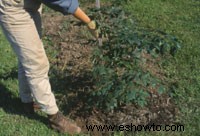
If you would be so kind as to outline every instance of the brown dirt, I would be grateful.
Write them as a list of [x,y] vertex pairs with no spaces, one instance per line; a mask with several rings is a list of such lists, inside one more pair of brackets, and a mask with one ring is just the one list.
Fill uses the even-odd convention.
[[[91,41],[93,41],[87,33],[87,29],[81,23],[70,16],[65,17],[59,14],[44,14],[43,17],[44,33],[44,37],[45,41],[51,41],[45,44],[46,49],[54,50],[59,51],[55,58],[49,58],[53,69],[57,69],[58,73],[56,78],[51,80],[57,80],[61,83],[55,83],[55,87],[60,87],[62,91],[61,95],[57,95],[58,102],[62,110],[77,122],[81,126],[85,133],[89,133],[88,132],[85,125],[101,125],[105,124],[118,125],[127,125],[131,123],[135,125],[148,125],[153,123],[156,124],[168,124],[173,123],[178,111],[175,105],[168,95],[160,95],[154,91],[149,99],[149,103],[148,107],[141,108],[133,104],[123,106],[116,110],[111,112],[104,112],[97,109],[93,109],[87,112],[86,107],[89,103],[85,103],[87,96],[86,90],[89,90],[93,88],[93,84],[90,76],[88,76],[92,68],[92,64],[90,59],[94,46]],[[152,59],[148,59],[147,65],[143,68],[150,70],[152,74],[156,75],[162,79],[163,76],[158,67],[153,65]],[[108,134],[108,132],[101,132],[95,131],[88,134],[98,136]],[[52,44],[51,46],[46,44]],[[145,56],[148,58],[150,56]],[[69,73],[66,75],[64,74]]]

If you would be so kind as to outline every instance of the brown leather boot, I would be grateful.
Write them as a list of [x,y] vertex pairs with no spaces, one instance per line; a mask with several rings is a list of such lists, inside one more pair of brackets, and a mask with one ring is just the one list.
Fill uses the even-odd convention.
[[60,112],[55,113],[57,114],[52,115],[48,115],[50,126],[53,129],[61,133],[67,133],[71,134],[71,135],[80,133],[81,132],[81,128],[79,127],[74,123],[73,123],[68,119]]
[[37,104],[33,102],[28,102],[30,103],[23,103],[23,107],[26,114],[34,114],[35,110],[39,110],[40,108],[38,104],[37,106]]

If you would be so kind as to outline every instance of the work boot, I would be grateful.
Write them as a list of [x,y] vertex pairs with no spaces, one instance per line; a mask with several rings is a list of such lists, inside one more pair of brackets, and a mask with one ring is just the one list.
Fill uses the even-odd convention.
[[26,114],[33,114],[36,112],[34,111],[40,109],[39,105],[37,105],[37,104],[33,102],[28,102],[30,103],[23,103],[23,107]]
[[57,114],[52,115],[48,115],[50,126],[53,129],[61,133],[67,133],[71,134],[71,135],[80,133],[81,132],[81,128],[79,127],[74,123],[73,123],[68,119],[60,112],[55,113]]

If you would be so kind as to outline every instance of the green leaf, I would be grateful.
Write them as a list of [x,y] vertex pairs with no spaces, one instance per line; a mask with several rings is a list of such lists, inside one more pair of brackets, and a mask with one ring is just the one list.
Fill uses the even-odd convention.
[[161,94],[165,92],[165,90],[164,86],[160,86],[158,90],[158,93]]

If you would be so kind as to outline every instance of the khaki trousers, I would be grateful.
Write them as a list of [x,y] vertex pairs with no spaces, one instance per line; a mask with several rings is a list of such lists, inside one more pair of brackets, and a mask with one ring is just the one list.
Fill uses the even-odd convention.
[[4,33],[11,45],[14,51],[17,56],[19,64],[18,65],[18,73],[19,85],[20,97],[22,102],[26,103],[31,102],[34,100],[41,106],[42,110],[48,114],[55,114],[58,110],[55,99],[54,95],[51,90],[51,88],[48,77],[49,65],[48,59],[45,52],[41,38],[41,19],[40,17],[41,3],[35,0],[0,0],[0,22],[2,29]]

